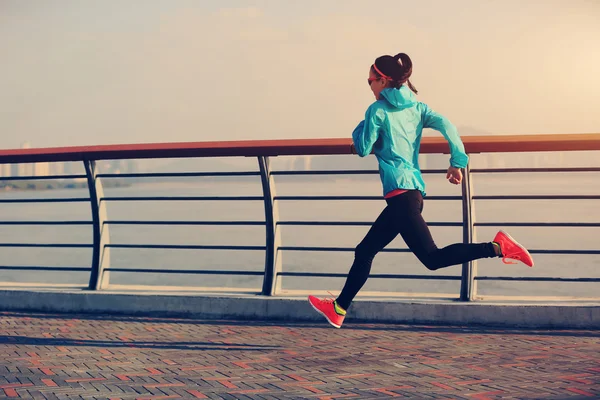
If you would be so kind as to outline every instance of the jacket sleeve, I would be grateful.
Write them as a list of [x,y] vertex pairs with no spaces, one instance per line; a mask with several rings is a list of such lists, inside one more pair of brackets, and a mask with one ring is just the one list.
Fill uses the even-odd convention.
[[421,103],[424,108],[422,116],[423,124],[423,128],[430,128],[439,131],[449,143],[451,156],[450,161],[450,166],[457,168],[464,168],[467,166],[469,159],[465,151],[464,145],[458,133],[456,128],[447,118],[432,110],[425,104]]
[[370,106],[365,115],[365,119],[358,124],[352,134],[354,148],[357,154],[361,157],[365,157],[371,153],[374,145],[379,137],[380,130],[383,126],[383,123],[385,118],[385,114],[383,110]]

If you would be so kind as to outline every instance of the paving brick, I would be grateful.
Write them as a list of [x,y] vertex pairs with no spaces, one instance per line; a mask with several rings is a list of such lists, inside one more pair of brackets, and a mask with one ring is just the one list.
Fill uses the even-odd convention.
[[531,399],[600,398],[600,332],[584,330],[532,330],[460,327],[357,324],[348,324],[337,331],[324,324],[218,321],[100,316],[0,313],[0,397],[38,399],[165,399],[169,398],[224,399],[371,399],[399,397],[442,399],[489,399],[508,398]]

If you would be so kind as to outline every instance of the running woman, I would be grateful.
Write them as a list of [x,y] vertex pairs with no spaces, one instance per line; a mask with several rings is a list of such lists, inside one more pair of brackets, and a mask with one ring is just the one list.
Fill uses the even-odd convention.
[[477,259],[499,257],[507,264],[514,264],[513,260],[519,261],[532,268],[534,263],[528,251],[505,232],[499,231],[491,243],[456,243],[441,249],[437,247],[422,216],[425,185],[418,162],[419,151],[423,128],[430,128],[439,131],[449,143],[451,156],[446,178],[452,184],[459,185],[463,179],[461,170],[467,166],[469,160],[455,126],[447,119],[416,99],[417,91],[410,81],[413,68],[411,58],[407,54],[401,53],[395,56],[385,55],[377,58],[369,70],[368,84],[377,100],[366,110],[365,118],[352,133],[354,151],[362,158],[373,152],[378,160],[384,196],[387,205],[355,250],[355,257],[344,286],[337,299],[320,299],[310,295],[308,299],[313,308],[324,316],[331,325],[340,329],[351,303],[368,278],[374,257],[400,234],[412,252],[428,269],[433,271]]

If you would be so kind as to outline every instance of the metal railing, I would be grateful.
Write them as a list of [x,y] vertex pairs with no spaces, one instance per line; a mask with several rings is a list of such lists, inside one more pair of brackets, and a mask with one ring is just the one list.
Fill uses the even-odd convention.
[[[88,202],[91,207],[92,221],[0,221],[0,225],[92,225],[93,242],[89,244],[67,243],[0,243],[0,248],[32,247],[61,248],[92,248],[91,267],[0,266],[0,270],[39,271],[90,271],[88,290],[105,289],[110,285],[110,272],[263,276],[262,295],[276,295],[282,277],[345,277],[345,274],[322,272],[287,272],[282,269],[281,251],[353,252],[355,247],[300,246],[287,246],[281,242],[281,226],[368,226],[373,222],[361,221],[286,221],[279,218],[278,203],[288,201],[328,201],[381,200],[380,196],[282,196],[275,193],[275,176],[366,175],[379,173],[371,170],[301,171],[271,171],[269,160],[270,156],[352,154],[351,140],[346,139],[318,139],[308,140],[178,143],[100,146],[39,149],[0,150],[0,164],[44,162],[83,162],[85,175],[78,174],[43,176],[0,177],[0,181],[15,181],[65,179],[86,179],[90,197],[51,198],[0,198],[0,203],[65,203]],[[110,249],[127,249],[253,250],[265,252],[265,271],[119,268],[110,266]],[[234,221],[110,220],[107,216],[107,204],[111,202],[141,202],[146,201],[228,201],[263,202],[265,219],[257,221]],[[122,244],[110,243],[110,225],[265,226],[265,246],[154,244]],[[567,222],[475,222],[473,208],[474,201],[499,200],[600,200],[600,195],[474,195],[473,190],[472,175],[485,173],[600,172],[600,168],[528,168],[472,169],[468,166],[465,170],[461,196],[428,196],[427,201],[462,201],[462,222],[431,222],[429,226],[463,227],[463,242],[472,243],[476,227],[600,227],[600,222],[571,223]],[[144,196],[112,197],[104,195],[102,179],[118,178],[235,177],[260,177],[263,196]],[[184,157],[256,157],[258,164],[258,171],[100,174],[97,170],[96,161],[120,159],[177,158]],[[467,153],[561,151],[600,151],[600,134],[552,135],[463,137]],[[461,280],[459,299],[466,301],[473,300],[477,294],[476,281],[571,282],[600,282],[599,278],[525,277],[477,276],[476,261],[463,264],[461,275],[395,274],[371,274],[371,278],[437,280]],[[448,153],[448,144],[442,138],[423,138],[421,153]],[[531,254],[600,254],[598,249],[581,250],[567,249],[532,249]],[[408,249],[386,248],[382,252],[409,252]],[[425,174],[446,172],[441,170],[423,170]]]

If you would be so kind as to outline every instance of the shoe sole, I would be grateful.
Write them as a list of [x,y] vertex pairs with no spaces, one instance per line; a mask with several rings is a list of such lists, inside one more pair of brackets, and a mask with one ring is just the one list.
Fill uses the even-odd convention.
[[309,299],[309,303],[313,308],[313,309],[323,316],[332,326],[340,330],[341,326],[334,323],[320,310],[314,306],[310,301]]
[[531,268],[532,266],[533,268],[534,264],[533,258],[526,248],[524,247],[511,236],[509,234],[502,230],[499,231],[501,232],[513,242],[518,247],[528,255],[531,260],[532,264],[531,266],[528,265],[524,263],[526,265]]

